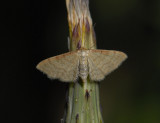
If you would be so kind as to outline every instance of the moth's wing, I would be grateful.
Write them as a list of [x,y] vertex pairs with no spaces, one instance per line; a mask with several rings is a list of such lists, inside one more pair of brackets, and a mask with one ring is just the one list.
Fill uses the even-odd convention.
[[49,78],[54,79],[58,79],[64,82],[72,82],[76,81],[77,78],[79,73],[78,74],[78,69],[79,61],[78,56],[76,51],[72,51],[74,52],[70,52],[53,57],[47,59],[42,61],[38,64],[36,68],[46,74]]
[[105,77],[106,76],[111,72],[117,68],[118,68],[118,67],[127,57],[128,56],[124,53],[119,51],[107,50],[90,50],[90,52],[88,56],[89,68],[89,75],[91,79],[91,80],[98,81],[103,80]]

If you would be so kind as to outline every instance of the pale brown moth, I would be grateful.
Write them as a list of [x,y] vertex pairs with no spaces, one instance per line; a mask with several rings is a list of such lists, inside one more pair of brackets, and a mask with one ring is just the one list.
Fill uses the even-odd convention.
[[93,49],[89,50],[83,49],[79,49],[79,50],[66,53],[56,56],[49,58],[40,62],[36,67],[39,70],[46,74],[49,78],[54,79],[59,79],[60,81],[67,82],[75,82],[79,76],[80,77],[84,83],[89,75],[89,77],[90,79],[94,81],[100,81],[104,79],[107,75],[118,67],[127,57],[128,56],[124,53],[119,51],[107,50],[99,50]]

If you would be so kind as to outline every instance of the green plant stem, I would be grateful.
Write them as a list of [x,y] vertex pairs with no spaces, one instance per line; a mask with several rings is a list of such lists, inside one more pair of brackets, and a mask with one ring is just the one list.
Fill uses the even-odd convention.
[[[89,79],[86,83],[82,82],[78,82],[69,85],[68,105],[68,109],[66,119],[66,123],[101,123],[103,122],[101,114],[99,99],[99,84],[95,82],[91,82]],[[87,90],[89,91],[86,91]]]
[[[67,123],[103,123],[102,116],[100,108],[99,91],[99,84],[100,83],[91,81],[88,76],[87,82],[82,82],[80,78],[75,82],[69,84],[67,99],[67,105],[66,114],[64,118],[64,122]],[[90,16],[89,7],[88,5],[89,1],[87,0],[66,0],[66,2],[68,13],[69,30],[70,34],[70,51],[74,51],[80,48],[91,49],[95,49],[96,47],[96,40],[93,26],[92,25],[92,20]]]

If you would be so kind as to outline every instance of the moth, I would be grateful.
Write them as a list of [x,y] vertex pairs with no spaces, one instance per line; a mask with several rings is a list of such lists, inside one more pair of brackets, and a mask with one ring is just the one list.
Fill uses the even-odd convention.
[[79,49],[79,50],[66,53],[56,56],[49,58],[40,62],[36,67],[36,68],[44,73],[51,79],[59,79],[60,81],[67,82],[75,82],[78,78],[79,77],[85,82],[88,76],[91,80],[96,81],[100,81],[104,79],[105,77],[106,76],[118,67],[127,57],[128,56],[124,53],[119,51],[109,50],[101,50],[93,49],[89,50],[85,49]]

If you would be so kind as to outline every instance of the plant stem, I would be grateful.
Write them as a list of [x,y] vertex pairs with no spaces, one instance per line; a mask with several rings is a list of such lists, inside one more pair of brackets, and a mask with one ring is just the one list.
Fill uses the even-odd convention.
[[[69,84],[67,99],[67,106],[66,113],[64,118],[64,122],[67,123],[103,123],[102,116],[100,108],[99,91],[99,82],[95,82],[91,81],[88,77],[87,82],[82,82],[80,78],[76,82]],[[74,51],[80,49],[80,48],[91,49],[96,49],[96,39],[89,10],[89,1],[87,0],[66,0],[67,9],[68,13],[69,31],[70,35],[69,38],[70,42],[69,47],[70,47],[70,51]]]

